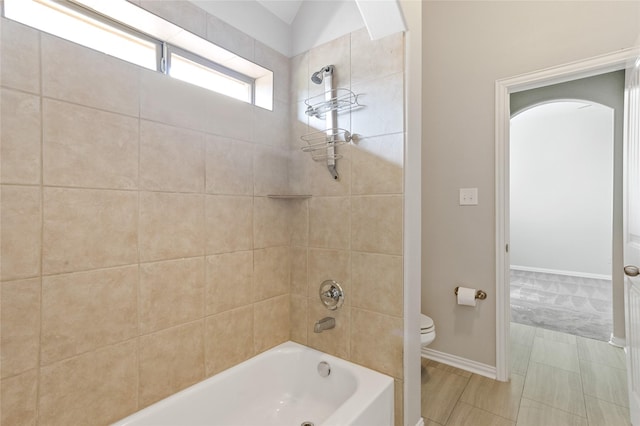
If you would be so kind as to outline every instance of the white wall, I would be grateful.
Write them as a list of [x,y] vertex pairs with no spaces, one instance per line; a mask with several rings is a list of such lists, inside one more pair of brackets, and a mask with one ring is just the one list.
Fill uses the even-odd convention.
[[[631,46],[637,38],[640,26],[638,19],[640,2],[529,2],[474,2],[429,1],[423,4],[423,29],[424,77],[422,174],[423,216],[423,252],[422,311],[433,317],[439,334],[430,348],[490,365],[495,365],[496,280],[495,265],[495,220],[494,101],[496,80],[611,52]],[[460,307],[455,304],[454,287],[460,284],[485,289],[490,297],[475,308]],[[479,206],[458,206],[458,189],[462,187],[479,187]]]
[[613,170],[613,109],[602,105],[579,102],[556,102],[545,104],[526,110],[512,118],[510,144],[510,209],[511,217],[510,252],[512,266],[582,274],[611,275]]
[[189,0],[195,4],[233,27],[252,37],[286,56],[291,57],[361,28],[365,26],[355,1],[351,0],[334,0],[330,1],[308,0],[304,1],[291,25],[287,24],[271,13],[257,1],[217,0]]

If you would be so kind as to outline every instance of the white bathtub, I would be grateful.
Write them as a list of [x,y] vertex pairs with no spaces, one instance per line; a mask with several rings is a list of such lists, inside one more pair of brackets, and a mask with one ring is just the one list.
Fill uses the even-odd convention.
[[[156,403],[114,424],[114,426],[203,426],[207,425],[234,426],[300,426],[307,422],[316,426],[340,425],[391,426],[394,421],[394,383],[392,378],[363,367],[292,342],[287,342]],[[322,360],[330,365],[330,373],[326,378],[319,375],[317,367]]]

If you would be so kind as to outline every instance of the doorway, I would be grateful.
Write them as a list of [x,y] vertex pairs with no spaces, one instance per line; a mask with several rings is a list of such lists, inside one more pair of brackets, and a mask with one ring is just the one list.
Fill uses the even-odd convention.
[[584,100],[564,100],[558,99],[524,108],[512,114],[510,136],[510,272],[511,322],[608,342],[613,329],[612,304],[612,262],[614,146],[614,108]]
[[510,94],[511,127],[510,142],[510,249],[511,317],[516,322],[596,339],[615,342],[614,311],[622,324],[624,314],[623,299],[614,297],[614,288],[622,288],[622,277],[614,272],[621,264],[622,211],[621,207],[624,92],[624,70],[621,70]]
[[[632,48],[577,62],[496,81],[496,200],[496,345],[496,379],[504,381],[509,379],[511,367],[510,347],[510,326],[511,320],[509,274],[510,274],[509,231],[509,143],[511,108],[510,102],[512,94],[537,88],[550,87],[556,84],[587,78],[625,69],[636,60],[637,51]],[[622,262],[621,258],[622,244],[616,244],[619,237],[614,232],[613,257],[613,300],[624,304],[623,287],[617,288],[615,284],[617,274],[622,275]],[[619,338],[618,345],[624,345],[624,312],[614,311],[614,340]],[[580,97],[563,94],[564,99],[575,99]],[[614,156],[618,162],[623,157],[614,151]],[[614,189],[614,203],[620,195]],[[614,211],[614,222],[621,213]],[[623,114],[616,114],[616,119],[623,119]],[[615,164],[615,170],[622,168]],[[594,100],[599,103],[607,103]]]

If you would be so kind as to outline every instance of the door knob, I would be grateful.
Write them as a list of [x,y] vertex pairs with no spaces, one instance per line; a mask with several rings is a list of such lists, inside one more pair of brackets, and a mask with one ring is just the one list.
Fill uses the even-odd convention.
[[624,272],[627,276],[632,277],[634,277],[640,275],[640,270],[637,266],[629,265],[624,267]]

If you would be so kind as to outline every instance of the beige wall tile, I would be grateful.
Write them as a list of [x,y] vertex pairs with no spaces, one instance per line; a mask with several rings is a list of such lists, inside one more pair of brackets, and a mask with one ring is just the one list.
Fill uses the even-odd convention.
[[204,193],[205,171],[204,146],[205,134],[142,120],[140,124],[140,188],[146,190]]
[[316,300],[320,303],[319,296],[319,289],[323,281],[328,280],[335,280],[340,284],[345,293],[345,304],[349,306],[352,302],[351,283],[351,253],[347,251],[316,249],[310,249],[308,256],[308,296],[314,304]]
[[[404,389],[403,380],[394,379],[394,424],[398,426],[404,425]],[[427,426],[429,426],[427,422]]]
[[41,365],[47,365],[80,354],[129,339],[137,335],[137,302],[138,266],[134,266],[44,277],[42,284],[42,338]]
[[41,39],[42,47],[42,92],[44,96],[72,102],[101,109],[133,116],[138,116],[139,92],[139,78],[140,67],[124,61],[116,60],[110,56],[62,39],[42,33]]
[[401,256],[394,256],[353,252],[352,257],[352,306],[402,318],[403,310],[403,261]]
[[403,319],[354,308],[352,308],[351,335],[352,352],[351,359],[355,362],[394,377],[403,378]]
[[350,240],[349,236],[351,199],[347,197],[316,197],[309,199],[309,243],[310,247],[341,249],[350,249]]
[[290,339],[303,345],[307,345],[308,339],[308,298],[305,296],[296,295],[292,294],[290,297]]
[[206,272],[206,314],[210,315],[251,304],[253,300],[253,251],[242,251],[217,255],[207,257]]
[[202,195],[189,194],[144,192],[140,194],[140,261],[147,261],[161,260],[200,256],[204,254],[204,208]]
[[307,297],[308,289],[308,249],[305,247],[291,247],[291,279],[290,290],[291,294],[303,296]]
[[137,263],[138,199],[137,193],[120,191],[78,189],[44,188],[43,261],[43,274],[50,274]]
[[392,74],[403,72],[404,66],[404,40],[403,33],[399,32],[381,39],[375,40],[371,40],[367,30],[365,28],[351,33],[351,74],[352,84],[372,79],[379,78]]
[[288,187],[292,194],[303,194],[310,195],[311,193],[310,174],[310,166],[313,162],[310,153],[302,152],[300,148],[302,145],[299,140],[299,136],[307,133],[306,126],[303,130],[297,132],[294,130],[291,137],[292,145],[287,164],[288,174]]
[[126,416],[136,410],[136,384],[137,374],[136,341],[128,341],[42,368],[40,376],[39,403],[39,418],[46,421],[47,425],[98,424],[108,424]]
[[383,77],[352,85],[353,92],[358,95],[358,101],[365,108],[354,109],[351,113],[351,124],[353,132],[363,137],[367,137],[404,132],[404,108],[403,104],[404,84],[404,73],[400,72]]
[[289,155],[288,150],[275,147],[255,145],[253,161],[254,165],[254,195],[261,196],[272,194],[289,194],[289,187],[287,169],[289,163],[288,159]]
[[205,345],[206,375],[210,376],[246,360],[254,355],[254,344],[253,339],[254,331],[254,323],[253,306],[249,305],[211,316],[206,318],[206,341]]
[[2,201],[0,208],[1,232],[1,275],[2,280],[32,277],[40,275],[41,225],[42,212],[41,205],[41,191],[39,187],[14,186],[2,185],[0,194]]
[[290,70],[290,63],[289,58],[273,49],[256,40],[254,42],[254,61],[258,64],[268,69],[273,71],[274,85],[273,92],[274,100],[289,102]]
[[43,99],[43,180],[45,185],[93,188],[134,189],[138,187],[138,119],[48,99]]
[[351,201],[351,246],[353,250],[400,255],[402,254],[403,233],[403,196],[371,196],[369,197],[353,197]]
[[289,247],[273,247],[264,249],[254,250],[254,300],[258,301],[277,296],[289,293],[290,283],[290,256]]
[[215,44],[236,54],[248,60],[253,60],[254,54],[254,39],[248,35],[239,30],[215,16],[207,15],[207,39]]
[[213,194],[238,195],[253,195],[253,145],[242,141],[214,136],[208,136],[206,143],[206,192]]
[[0,55],[2,66],[2,86],[9,87],[33,93],[40,93],[40,39],[39,32],[31,28],[8,19],[2,18],[1,24],[2,48]]
[[290,230],[291,246],[308,246],[309,238],[309,203],[308,199],[303,199],[301,200],[290,200],[289,204],[291,211],[291,217],[289,227]]
[[287,200],[275,199],[264,197],[254,197],[254,248],[262,248],[276,246],[288,245],[290,241],[291,207]]
[[290,71],[291,75],[290,84],[290,99],[292,102],[297,101],[302,101],[308,97],[311,74],[319,70],[310,71],[309,66],[309,52],[304,52],[291,58],[290,59]]
[[2,183],[39,184],[41,176],[41,110],[39,97],[6,89],[2,89],[0,93],[0,110],[2,125],[0,129],[1,159],[1,173],[0,178]]
[[262,352],[272,347],[289,340],[290,336],[290,305],[289,294],[268,299],[254,304],[254,345],[256,353]]
[[140,333],[144,334],[203,318],[204,316],[205,272],[204,257],[165,261],[140,265],[140,314]]
[[[321,302],[317,294],[313,297],[308,297],[308,304],[307,327],[307,341],[309,346],[316,349],[340,358],[351,360],[352,348],[350,333],[352,315],[352,311],[350,305],[344,305],[337,310],[333,311],[328,310]],[[315,323],[326,317],[331,317],[335,319],[336,323],[335,328],[323,331],[320,333],[314,333],[314,327]]]
[[285,149],[289,147],[289,114],[289,104],[288,100],[282,100],[274,99],[273,106],[273,110],[269,110],[261,108],[253,108],[254,136],[253,141],[261,145],[267,145],[276,146]]
[[1,395],[0,399],[1,411],[0,423],[3,425],[23,425],[25,426],[37,424],[37,408],[38,370],[31,370],[22,374],[4,379],[0,383]]
[[402,133],[387,135],[359,140],[356,145],[351,147],[352,169],[352,192],[357,195],[364,194],[368,195],[379,194],[403,194],[403,155],[404,137]]
[[166,0],[161,1],[149,0],[143,0],[139,2],[141,7],[201,37],[206,37],[206,22],[207,14],[205,10],[189,2]]
[[141,70],[140,111],[141,118],[189,129],[202,131],[225,137],[247,141],[251,140],[253,124],[248,119],[252,114],[252,105],[196,86],[153,71]]
[[40,348],[40,304],[41,284],[39,278],[21,281],[3,282],[1,286],[1,343],[0,347],[1,359],[1,377],[8,377],[37,367]]
[[206,222],[206,254],[213,254],[253,249],[253,198],[249,197],[217,196],[206,195],[205,200]]
[[[336,169],[339,175],[339,179],[335,180],[328,170],[326,161],[312,161],[308,164],[309,170],[309,177],[311,192],[314,196],[346,196],[350,195],[351,185],[351,147],[347,145],[338,145],[336,148],[336,154],[344,156],[336,161]],[[307,153],[305,154],[310,157],[312,155]]]
[[183,325],[141,337],[139,345],[139,404],[141,408],[172,394],[197,382],[204,378],[204,320]]
[[[348,34],[329,42],[323,44],[312,49],[308,52],[309,58],[309,66],[307,78],[310,80],[311,74],[328,65],[334,65],[335,69],[333,76],[333,83],[334,87],[350,88],[351,84],[351,57],[350,52],[351,36]],[[324,84],[319,84],[309,83],[310,97],[324,93]]]

